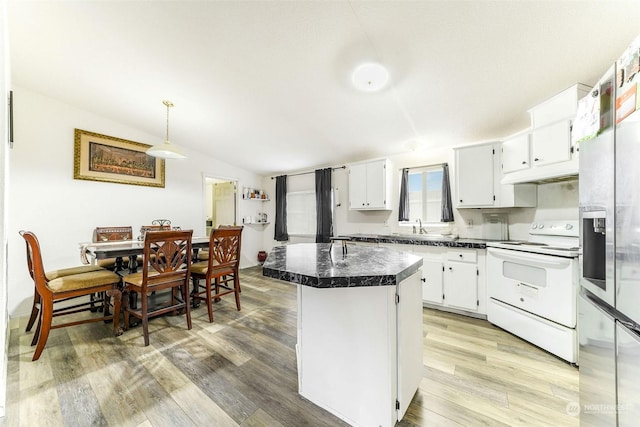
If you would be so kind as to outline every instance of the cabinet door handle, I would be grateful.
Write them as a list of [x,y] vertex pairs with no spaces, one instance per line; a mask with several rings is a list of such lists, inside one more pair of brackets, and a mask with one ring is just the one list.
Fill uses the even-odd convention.
[[453,270],[452,267],[449,267],[449,270],[452,271]]
[[539,158],[534,158],[534,162],[535,160],[536,162],[540,160]]
[[426,283],[426,278],[421,278],[421,281]]
[[526,161],[522,161],[523,166],[524,165],[528,163]]
[[459,202],[462,203],[463,201],[464,200],[460,199]]
[[462,258],[463,258],[463,254],[459,254],[459,257]]

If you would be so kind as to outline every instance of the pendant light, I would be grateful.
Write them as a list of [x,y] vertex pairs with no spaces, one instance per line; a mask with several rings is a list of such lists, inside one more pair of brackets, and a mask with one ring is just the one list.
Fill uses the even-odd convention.
[[163,103],[167,108],[166,131],[166,137],[165,141],[161,144],[155,145],[148,149],[145,153],[151,156],[168,159],[183,159],[187,157],[180,148],[170,143],[169,138],[169,109],[175,105],[172,102],[164,99]]

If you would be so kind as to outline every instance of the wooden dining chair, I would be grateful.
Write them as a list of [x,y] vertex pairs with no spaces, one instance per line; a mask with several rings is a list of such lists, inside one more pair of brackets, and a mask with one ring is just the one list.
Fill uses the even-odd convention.
[[[133,240],[133,232],[131,226],[119,226],[115,227],[96,227],[93,234],[93,242],[97,243],[125,241],[129,241]],[[115,272],[117,268],[127,268],[129,261],[128,257],[122,257],[120,261],[116,258],[110,258],[97,260],[97,265]]]
[[[30,317],[25,328],[25,332],[30,332],[37,319],[38,321],[41,308],[41,298],[37,288],[33,274],[33,269],[32,265],[31,252],[27,245],[27,261],[29,273],[34,281],[34,295]],[[47,281],[54,280],[58,278],[72,275],[104,270],[102,267],[95,265],[84,265],[80,266],[48,271],[44,273]],[[85,301],[71,307],[76,309],[82,307],[86,307],[93,312],[98,311],[98,307],[105,295],[96,296],[91,293],[89,301]],[[38,338],[41,325],[39,321],[31,343],[31,345],[35,345]],[[76,297],[69,297],[72,299],[84,297],[84,294]],[[54,303],[61,303],[67,300],[59,300]],[[60,309],[56,308],[53,313],[57,313]],[[64,310],[70,309],[70,306],[66,306]]]
[[[136,293],[140,295],[140,305],[135,307],[131,305],[129,298],[124,297],[124,327],[128,329],[130,316],[140,319],[142,323],[145,347],[149,345],[149,339],[148,322],[149,318],[172,312],[185,311],[188,329],[192,329],[189,301],[189,281],[191,265],[191,250],[192,230],[169,231],[149,231],[145,233],[142,267],[141,271],[128,275],[123,278],[125,294]],[[155,293],[154,299],[159,301],[150,306],[150,296]],[[162,290],[169,290],[161,294]]]
[[[32,360],[38,360],[46,344],[51,329],[55,329],[70,326],[93,322],[113,320],[114,335],[120,335],[122,331],[119,326],[119,318],[121,299],[121,293],[118,287],[121,279],[117,274],[96,266],[84,266],[59,270],[45,273],[40,245],[38,240],[34,233],[24,230],[19,232],[26,242],[27,254],[27,266],[36,288],[34,302],[37,307],[38,324],[32,343],[36,348]],[[93,316],[85,319],[53,324],[53,318],[77,313],[90,310],[98,303],[102,303],[103,315],[99,317]],[[61,302],[81,297],[88,297],[96,294],[103,295],[102,299],[89,301],[78,304],[60,306]],[[113,296],[113,314],[109,313],[110,301]],[[31,327],[34,322],[30,320]],[[54,310],[54,304],[58,306]]]
[[[209,321],[213,323],[213,309],[212,304],[213,300],[218,301],[221,296],[233,293],[235,297],[237,310],[241,311],[240,296],[240,283],[238,274],[241,248],[242,226],[220,227],[211,231],[208,250],[208,260],[198,262],[192,265],[192,278],[194,285],[193,299],[204,300],[207,305]],[[200,280],[204,280],[204,285],[200,284]]]
[[[197,260],[200,261],[207,261],[209,256],[209,251],[207,250],[202,250],[198,252],[197,256]],[[233,280],[233,275],[229,274],[231,275],[227,275],[220,279],[221,281],[226,283],[227,282]],[[220,228],[232,228],[237,227],[239,226],[233,225],[227,225],[221,224],[217,227]],[[240,287],[240,283],[238,280],[238,289],[240,293],[242,292],[241,285]],[[212,231],[213,233],[213,228]]]

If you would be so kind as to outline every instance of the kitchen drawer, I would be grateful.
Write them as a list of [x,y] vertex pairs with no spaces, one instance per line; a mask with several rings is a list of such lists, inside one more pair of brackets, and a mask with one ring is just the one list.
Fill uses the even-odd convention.
[[459,250],[451,250],[447,251],[446,258],[449,261],[457,261],[462,262],[477,263],[477,252],[474,250],[465,250],[461,249]]

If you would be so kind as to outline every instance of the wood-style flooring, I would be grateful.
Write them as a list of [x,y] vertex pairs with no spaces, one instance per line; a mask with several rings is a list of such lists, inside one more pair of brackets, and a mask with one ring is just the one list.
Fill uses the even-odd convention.
[[[295,353],[296,333],[296,285],[262,277],[260,267],[241,270],[242,312],[236,311],[232,296],[215,305],[214,322],[210,325],[204,305],[193,311],[193,330],[187,331],[184,316],[161,317],[150,320],[150,347],[144,347],[140,327],[134,327],[119,337],[112,336],[111,326],[101,322],[53,330],[40,360],[32,363],[31,333],[24,333],[26,318],[11,319],[6,414],[0,425],[11,426],[344,426],[343,421],[298,396]],[[578,401],[578,374],[576,368],[485,321],[424,308],[424,369],[421,384],[400,426],[546,426],[578,426],[580,420],[566,413],[567,404]]]

